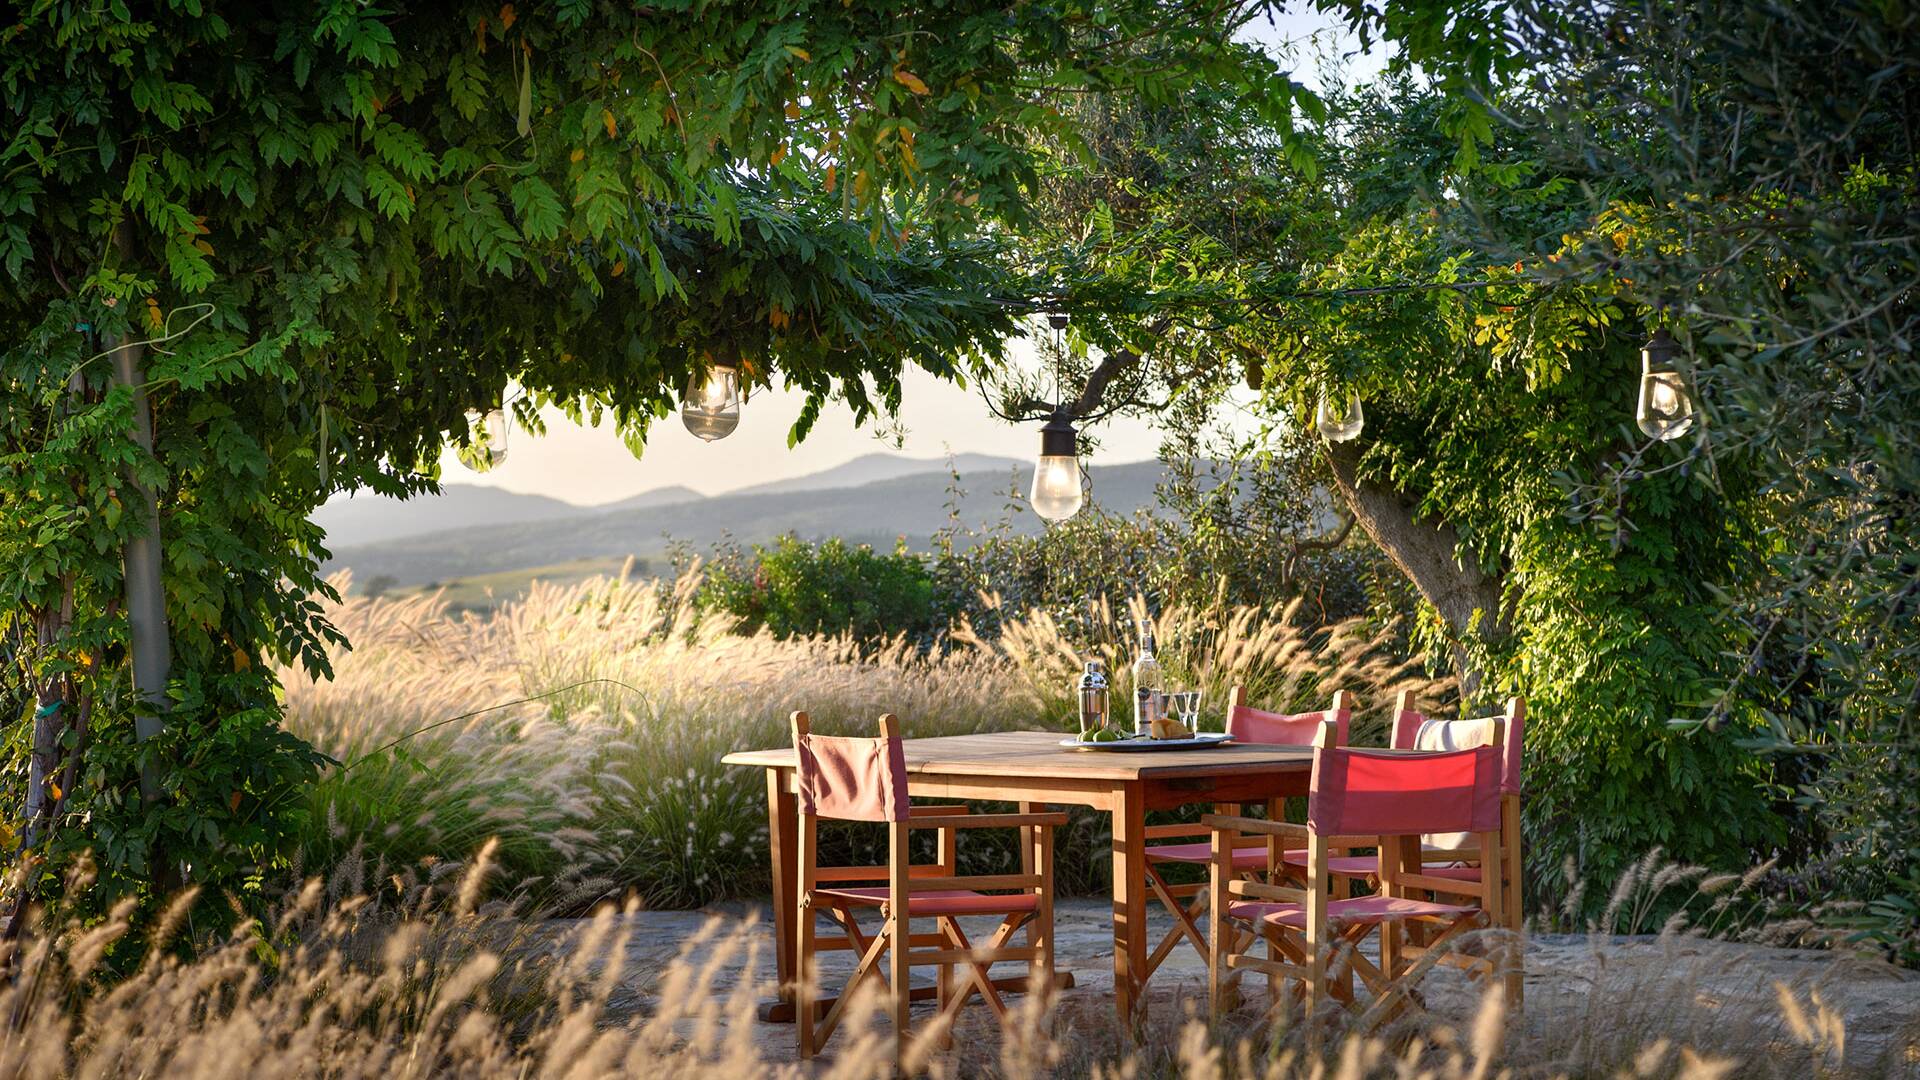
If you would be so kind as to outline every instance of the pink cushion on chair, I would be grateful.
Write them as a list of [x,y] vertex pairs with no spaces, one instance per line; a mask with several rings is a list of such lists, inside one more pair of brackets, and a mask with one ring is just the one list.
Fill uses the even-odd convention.
[[[1330,901],[1328,905],[1328,920],[1330,925],[1374,923],[1421,917],[1453,917],[1479,911],[1476,906],[1443,904],[1397,897],[1376,896]],[[1306,910],[1301,904],[1243,902],[1230,905],[1228,915],[1249,921],[1260,920],[1294,929],[1305,929]]]
[[1238,706],[1230,710],[1226,725],[1227,732],[1240,742],[1271,745],[1312,746],[1322,722],[1332,720],[1336,726],[1336,745],[1345,746],[1351,714],[1349,710],[1326,710],[1297,714],[1284,714],[1263,711],[1244,706]]
[[[1164,861],[1205,864],[1211,862],[1212,855],[1210,841],[1186,844],[1149,847],[1144,850],[1148,861]],[[1240,847],[1235,850],[1233,864],[1236,868],[1265,868],[1267,861],[1267,847],[1263,844],[1257,847]]]
[[[1038,897],[1031,892],[998,895],[967,891],[934,891],[910,894],[909,913],[915,916],[1009,914],[1036,910]],[[859,887],[844,889],[816,889],[813,894],[817,901],[836,906],[877,906],[889,902],[890,894],[886,887]]]
[[818,736],[811,733],[801,736],[796,744],[798,804],[799,813],[835,819],[878,822],[902,822],[909,817],[908,784],[901,738],[855,738]]
[[1351,749],[1328,748],[1316,750],[1309,799],[1309,828],[1324,835],[1410,835],[1433,831],[1494,832],[1500,828],[1500,760],[1494,748],[1486,747],[1415,755]]

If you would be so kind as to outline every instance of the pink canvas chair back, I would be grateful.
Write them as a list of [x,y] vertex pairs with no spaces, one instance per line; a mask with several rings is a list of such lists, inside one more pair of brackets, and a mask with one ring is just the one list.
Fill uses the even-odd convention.
[[1244,705],[1242,688],[1236,687],[1234,691],[1235,701],[1228,713],[1226,730],[1236,741],[1259,744],[1298,746],[1312,746],[1322,724],[1330,721],[1336,726],[1335,745],[1347,745],[1351,711],[1347,706],[1345,691],[1336,693],[1333,708],[1300,714],[1284,714],[1258,710]]
[[902,739],[898,735],[869,738],[820,736],[808,732],[803,713],[795,718],[795,747],[797,755],[797,799],[799,812],[826,818],[874,822],[896,822],[908,819],[908,784]]
[[[1524,703],[1520,698],[1511,699],[1507,716],[1452,720],[1435,720],[1409,708],[1407,695],[1403,694],[1397,711],[1392,744],[1395,748],[1432,751],[1453,750],[1491,746],[1501,741],[1502,768],[1500,789],[1502,794],[1518,794],[1522,782]],[[1458,851],[1471,845],[1471,838],[1463,832],[1426,833],[1421,840],[1427,848]]]
[[1396,715],[1391,745],[1397,749],[1450,750],[1492,745],[1501,722],[1505,722],[1501,790],[1505,794],[1519,794],[1522,782],[1525,707],[1523,700],[1516,698],[1510,700],[1507,715],[1447,721],[1433,719],[1408,707],[1409,699],[1404,693]]
[[1308,807],[1308,825],[1322,835],[1369,836],[1405,836],[1439,828],[1469,833],[1494,832],[1500,828],[1500,760],[1497,748],[1483,747],[1414,755],[1358,749],[1323,747],[1316,750]]

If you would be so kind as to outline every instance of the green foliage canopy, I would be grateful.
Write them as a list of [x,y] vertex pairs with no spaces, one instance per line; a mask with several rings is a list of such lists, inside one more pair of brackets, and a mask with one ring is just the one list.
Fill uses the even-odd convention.
[[[1198,80],[1229,84],[1285,113],[1297,90],[1266,58],[1222,33],[1253,7],[1105,0],[1041,6],[964,3],[911,11],[889,3],[814,2],[651,8],[577,2],[521,11],[511,4],[323,4],[271,9],[188,0],[151,9],[38,5],[0,33],[0,106],[14,122],[0,155],[0,320],[9,330],[0,352],[0,592],[15,671],[71,717],[59,758],[92,770],[54,796],[59,821],[91,823],[61,843],[94,844],[116,889],[164,863],[232,882],[274,859],[291,795],[321,763],[277,735],[267,658],[298,658],[317,676],[338,636],[321,615],[323,539],[306,514],[338,490],[424,491],[443,448],[469,440],[465,411],[510,404],[530,427],[545,404],[589,420],[610,413],[636,450],[691,374],[718,360],[739,360],[752,384],[779,378],[809,394],[796,439],[832,395],[863,419],[896,404],[904,363],[953,378],[996,355],[1026,292],[997,272],[986,222],[1018,218],[1038,137],[1065,131],[1055,97],[1091,89],[1166,98]],[[143,526],[129,507],[131,479],[158,493],[175,667],[168,739],[128,746],[120,553]],[[107,371],[116,348],[139,351],[156,434],[151,455],[130,437],[137,395]],[[142,805],[127,769],[164,755],[180,770],[162,777],[165,812]]]

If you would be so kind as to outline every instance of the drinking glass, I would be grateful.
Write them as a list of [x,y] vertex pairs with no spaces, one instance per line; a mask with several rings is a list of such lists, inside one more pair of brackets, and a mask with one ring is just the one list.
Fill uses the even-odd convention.
[[1197,734],[1202,693],[1198,691],[1186,691],[1172,695],[1172,704],[1175,717],[1189,730]]

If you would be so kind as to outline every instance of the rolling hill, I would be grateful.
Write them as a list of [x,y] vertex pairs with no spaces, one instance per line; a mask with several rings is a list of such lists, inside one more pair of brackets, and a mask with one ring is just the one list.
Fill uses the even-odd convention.
[[402,500],[366,491],[327,503],[312,515],[312,520],[327,530],[329,547],[374,544],[427,533],[480,526],[541,521],[587,512],[581,507],[550,497],[517,493],[474,485],[446,484],[439,494]]
[[[923,547],[949,520],[949,478],[941,461],[936,472],[925,469],[848,486],[816,487],[810,477],[776,487],[639,507],[578,508],[546,517],[488,523],[469,520],[458,527],[393,535],[368,543],[338,543],[327,571],[350,567],[359,583],[381,578],[388,587],[401,588],[594,561],[606,566],[630,555],[656,561],[674,540],[704,548],[720,541],[761,542],[789,532],[812,539],[834,536],[889,547],[899,538]],[[978,527],[998,520],[1006,511],[1010,486],[1024,490],[1030,479],[1026,468],[1005,467],[962,473],[960,485],[966,494],[953,506],[962,522]],[[1151,504],[1164,467],[1153,461],[1090,468],[1096,503],[1124,513]],[[1021,531],[1039,531],[1040,521],[1023,511],[1012,519]]]

